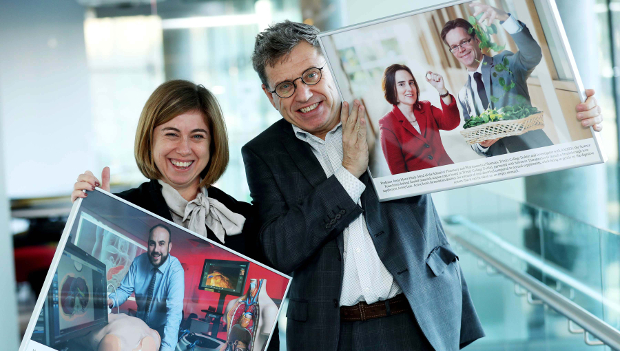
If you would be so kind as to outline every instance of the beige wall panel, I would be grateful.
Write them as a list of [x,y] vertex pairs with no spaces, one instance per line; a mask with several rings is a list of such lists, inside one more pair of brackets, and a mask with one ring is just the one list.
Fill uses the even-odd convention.
[[[576,118],[575,106],[581,102],[578,93],[569,91],[556,89],[556,93],[561,106],[562,111],[564,115],[567,119]],[[587,139],[592,138],[592,134],[589,128],[582,128],[579,124],[575,123],[569,123],[568,128],[572,141]]]
[[549,112],[549,108],[545,99],[544,94],[540,85],[533,85],[528,83],[528,88],[530,95],[532,105],[536,107],[544,112],[544,122],[545,126],[543,130],[555,145],[556,144],[560,143],[559,137],[556,130],[555,125],[551,116]]
[[446,75],[445,79],[448,86],[446,86],[455,97],[457,96],[460,90],[466,83],[469,76],[466,71],[467,70],[455,68],[446,68]]

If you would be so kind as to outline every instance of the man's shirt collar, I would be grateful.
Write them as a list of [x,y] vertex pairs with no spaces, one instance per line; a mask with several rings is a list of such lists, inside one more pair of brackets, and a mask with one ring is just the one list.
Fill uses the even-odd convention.
[[[292,124],[291,124],[296,137],[301,140],[307,142],[308,142],[308,138],[320,143],[324,143],[324,140],[315,136],[308,132]],[[336,133],[341,126],[341,122],[339,122],[334,128],[327,133],[328,134],[332,134]]]

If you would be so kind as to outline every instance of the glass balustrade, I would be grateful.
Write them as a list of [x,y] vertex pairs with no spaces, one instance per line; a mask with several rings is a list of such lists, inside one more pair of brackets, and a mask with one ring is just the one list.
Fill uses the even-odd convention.
[[[615,232],[599,229],[570,217],[516,201],[477,187],[452,190],[433,198],[443,218],[445,228],[449,235],[462,238],[487,254],[521,273],[525,273],[548,286],[616,329],[620,329],[620,236]],[[590,346],[585,343],[583,332],[571,333],[567,318],[544,304],[534,296],[528,296],[527,292],[472,253],[463,248],[454,237],[450,240],[457,251],[473,300],[483,324],[487,336],[468,347],[467,350],[612,350],[606,346]],[[571,328],[575,331],[580,326],[572,324]],[[595,343],[596,339],[590,336],[588,341]]]

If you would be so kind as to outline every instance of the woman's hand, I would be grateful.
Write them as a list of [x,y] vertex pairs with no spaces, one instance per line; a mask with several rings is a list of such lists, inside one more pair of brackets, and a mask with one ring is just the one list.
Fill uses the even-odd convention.
[[[445,85],[443,78],[440,74],[433,73],[432,71],[428,71],[425,76],[426,80],[437,90],[440,95],[445,95],[449,92],[446,90]],[[442,98],[444,104],[449,105],[452,103],[452,99],[450,95],[447,95]]]
[[79,175],[75,184],[74,185],[74,189],[71,195],[71,201],[74,202],[78,198],[83,198],[87,197],[86,191],[94,191],[95,187],[101,187],[101,189],[108,191],[110,190],[110,171],[109,167],[105,167],[102,171],[101,178],[101,183],[93,174],[93,173],[87,170],[85,173]]
[[432,71],[428,71],[425,76],[426,79],[439,93],[441,95],[445,94],[447,91],[445,88],[445,84],[443,78],[440,74],[433,73]]

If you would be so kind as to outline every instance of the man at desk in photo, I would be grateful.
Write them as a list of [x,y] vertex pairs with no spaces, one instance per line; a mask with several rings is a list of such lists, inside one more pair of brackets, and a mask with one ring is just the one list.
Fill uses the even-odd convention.
[[[496,19],[500,20],[501,26],[513,39],[519,50],[515,53],[505,50],[492,57],[483,54],[480,45],[480,40],[477,36],[472,26],[467,20],[460,18],[449,21],[445,24],[441,33],[441,37],[454,57],[466,67],[469,76],[465,85],[460,91],[457,98],[465,121],[479,115],[489,107],[496,108],[520,104],[532,105],[527,85],[527,79],[542,59],[542,52],[540,47],[524,24],[502,10],[483,4],[473,3],[469,6],[475,9],[474,16],[482,13],[479,22],[486,20],[489,26]],[[472,149],[477,153],[483,156],[493,156],[547,146],[554,145],[543,130],[535,130],[520,135],[488,140],[472,145]],[[502,79],[507,86],[514,82],[514,87],[506,92],[500,83]],[[495,66],[504,62],[508,62],[507,69],[496,70]],[[493,102],[494,97],[499,100]]]
[[156,330],[160,335],[162,340],[160,351],[173,351],[177,345],[178,332],[182,316],[184,293],[184,271],[178,259],[169,254],[172,246],[170,229],[164,225],[159,224],[149,229],[148,252],[136,257],[132,263],[127,274],[114,294],[111,294],[108,300],[108,305],[113,308],[122,305],[134,292],[137,306],[137,317],[143,320],[150,328]]

